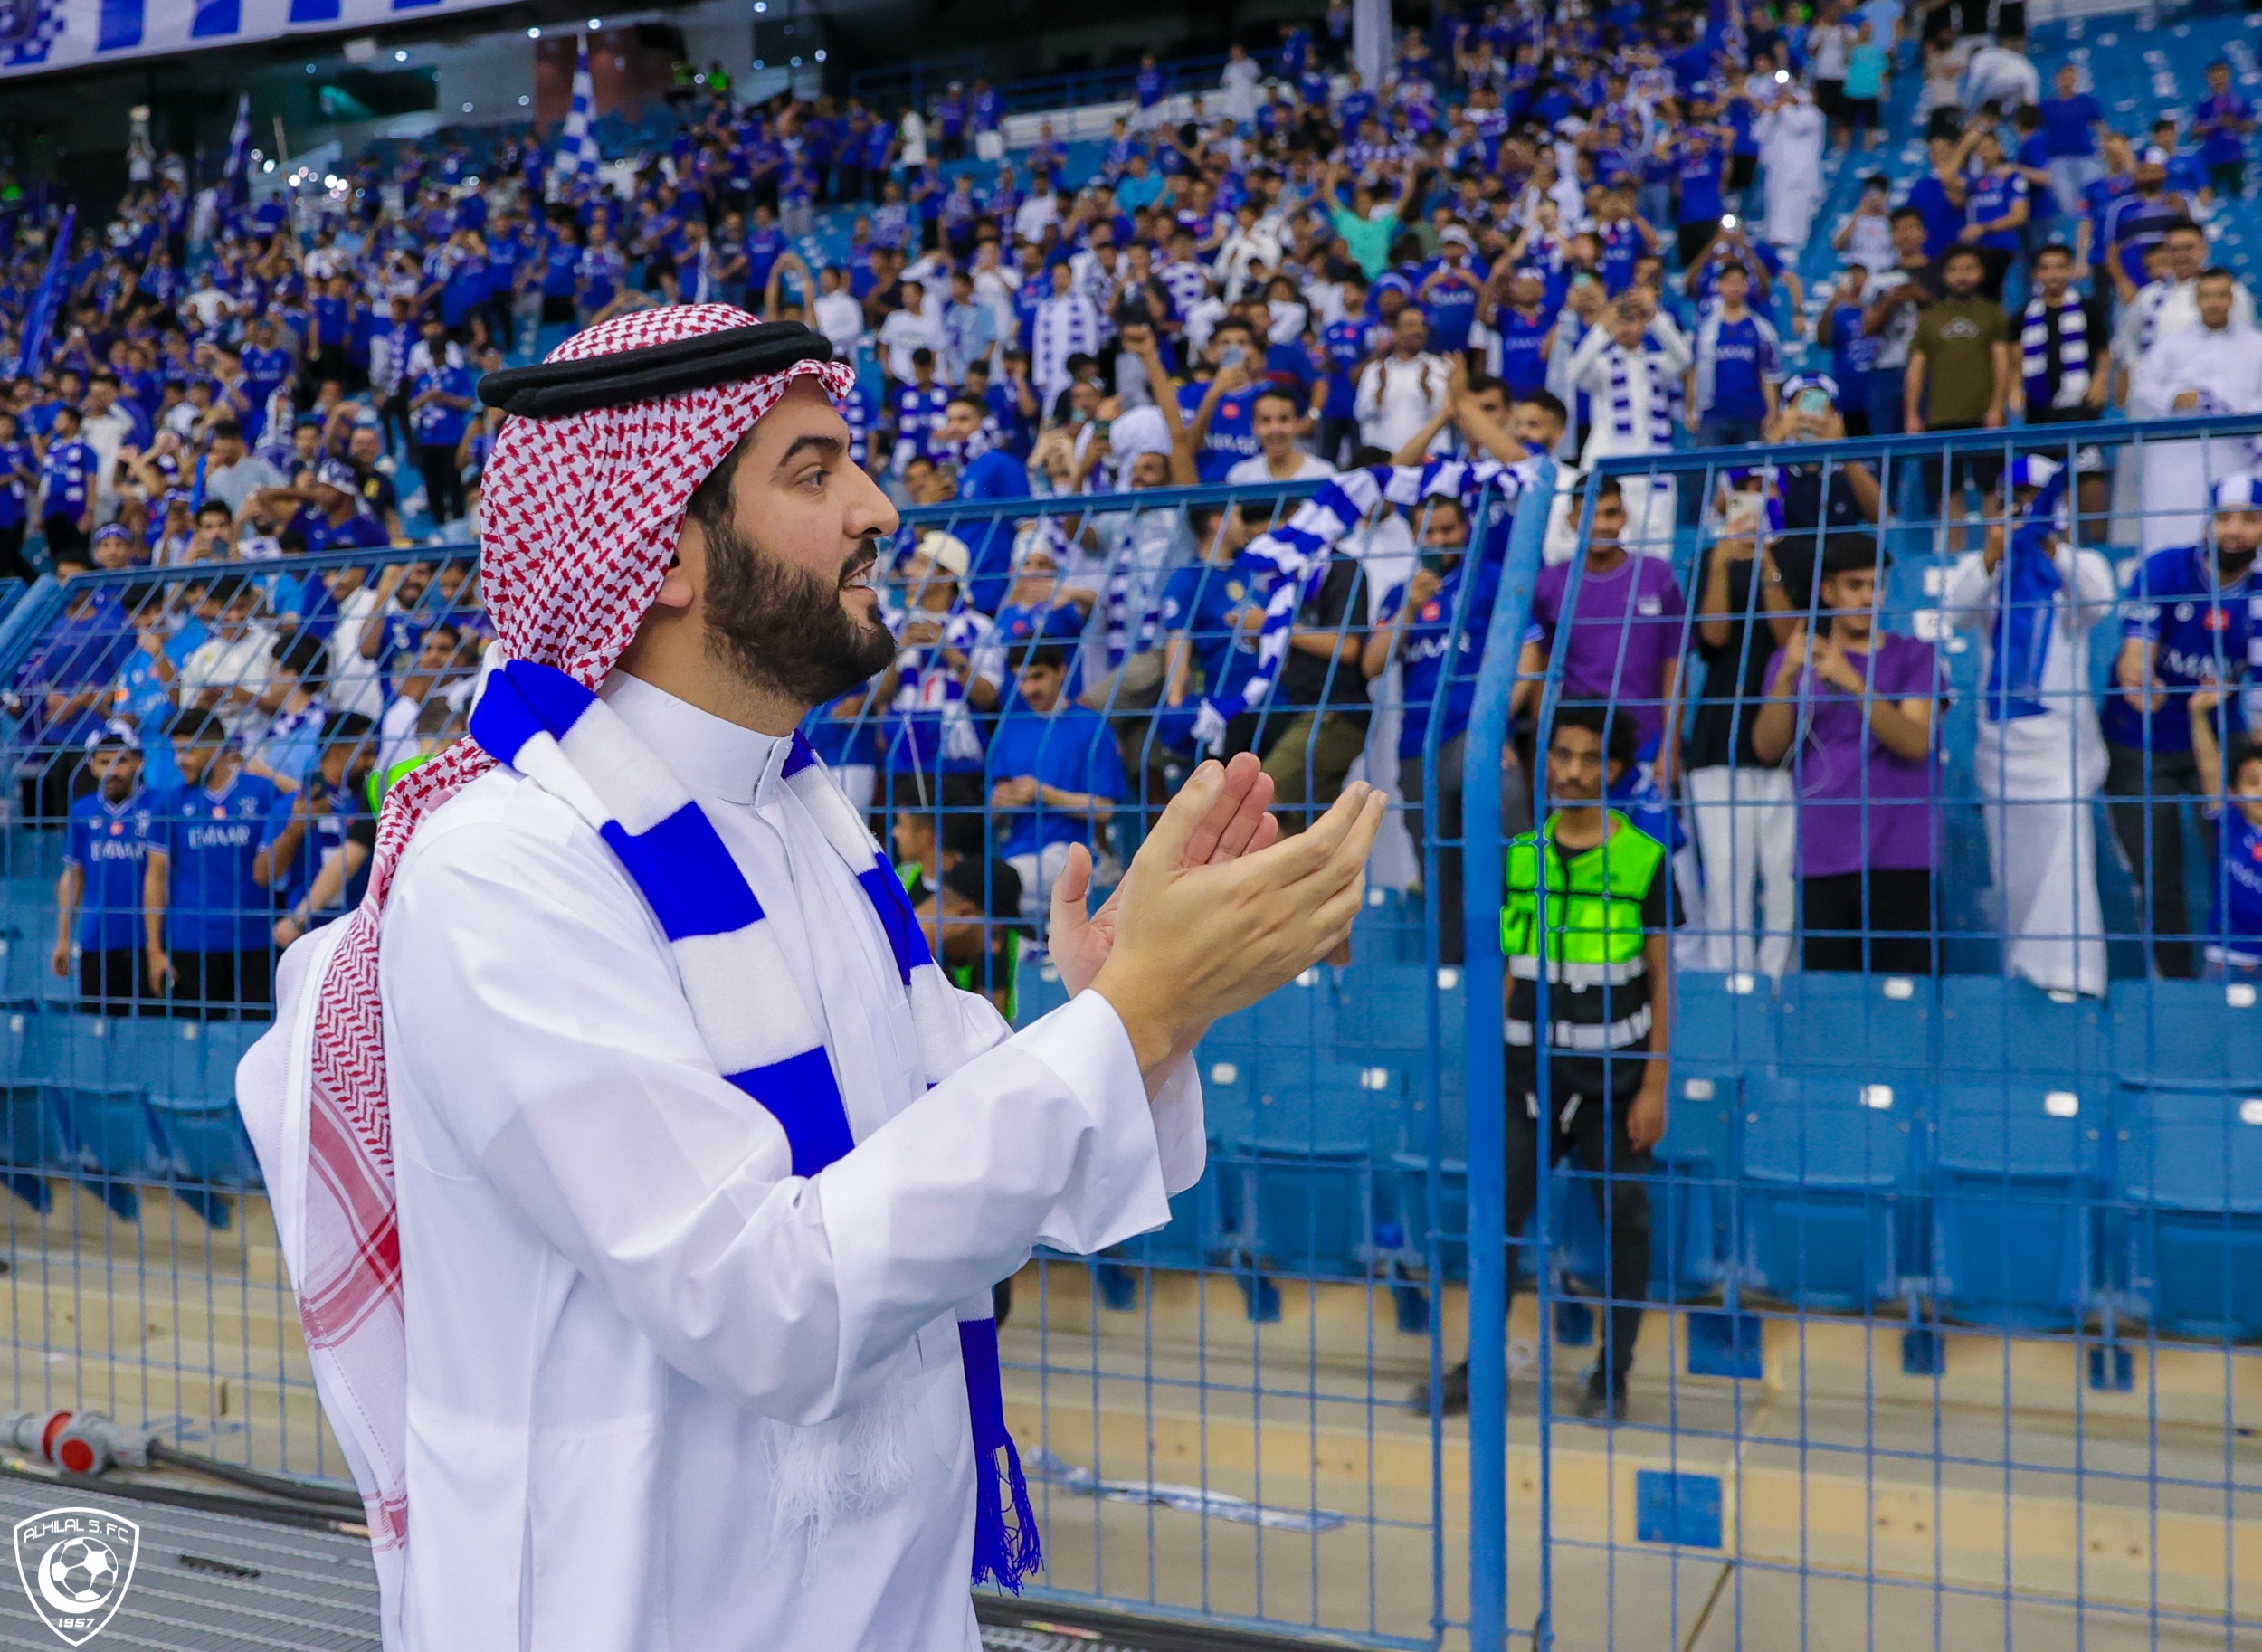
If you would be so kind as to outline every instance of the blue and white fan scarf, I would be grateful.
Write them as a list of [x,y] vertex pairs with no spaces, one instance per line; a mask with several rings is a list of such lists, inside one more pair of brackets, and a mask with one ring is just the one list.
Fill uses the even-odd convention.
[[1991,618],[1992,647],[1982,707],[1989,722],[2005,722],[2045,715],[2051,709],[2044,695],[2044,677],[2065,580],[2049,543],[2059,528],[2058,508],[2066,479],[2062,470],[2044,486],[2008,542],[1999,577],[1995,611]]
[[1219,751],[1228,725],[1234,717],[1261,707],[1269,696],[1287,650],[1296,614],[1324,584],[1333,548],[1385,503],[1411,509],[1428,498],[1452,498],[1473,514],[1477,502],[1489,489],[1505,503],[1512,503],[1531,482],[1525,461],[1512,467],[1491,460],[1434,459],[1420,466],[1382,466],[1340,472],[1298,507],[1287,522],[1244,547],[1237,566],[1246,575],[1272,582],[1258,645],[1259,665],[1239,697],[1204,698],[1193,717],[1190,737],[1197,750]]
[[[788,1139],[793,1175],[813,1177],[855,1146],[842,1097],[817,1022],[757,899],[706,812],[619,716],[588,689],[556,669],[515,660],[490,675],[470,717],[470,734],[489,755],[573,807],[602,837],[661,922],[697,1027],[720,1074],[775,1117]],[[797,733],[782,776],[863,888],[890,946],[914,1021],[924,1075],[931,1087],[961,1060],[954,990],[933,957],[905,891],[858,814]],[[958,1323],[976,1464],[977,1500],[972,1578],[1013,1590],[1041,1564],[1039,1537],[1022,1468],[1003,1418],[995,1322],[985,1313]],[[748,1014],[750,983],[787,984]]]

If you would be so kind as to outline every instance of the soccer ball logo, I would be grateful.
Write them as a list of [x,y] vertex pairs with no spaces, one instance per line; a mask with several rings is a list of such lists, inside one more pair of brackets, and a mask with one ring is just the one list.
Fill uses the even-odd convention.
[[71,1647],[83,1646],[108,1627],[130,1587],[138,1550],[138,1527],[134,1522],[95,1507],[52,1509],[15,1523],[14,1535],[16,1563],[26,1597],[43,1622]]
[[120,1568],[115,1552],[99,1538],[81,1536],[68,1539],[52,1547],[40,1563],[42,1591],[66,1609],[88,1612],[102,1604],[117,1584]]

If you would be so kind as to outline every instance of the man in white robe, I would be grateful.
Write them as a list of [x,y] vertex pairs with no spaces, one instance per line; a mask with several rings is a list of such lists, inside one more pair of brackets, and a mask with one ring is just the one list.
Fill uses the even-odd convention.
[[1826,120],[1803,85],[1795,83],[1789,93],[1764,111],[1754,123],[1764,184],[1764,233],[1769,242],[1788,255],[1795,255],[1806,247],[1814,216],[1825,191],[1820,166],[1827,136]]
[[583,697],[657,789],[685,793],[761,906],[770,975],[727,977],[723,1021],[749,1040],[805,1003],[850,1142],[801,1174],[805,1129],[754,1068],[723,1078],[711,1000],[697,997],[703,938],[652,903],[643,866],[687,864],[649,824],[650,859],[619,859],[577,791],[616,782],[537,780],[462,741],[388,793],[367,902],[285,955],[277,1028],[245,1059],[238,1096],[269,1182],[323,1400],[370,1510],[387,1650],[975,1652],[969,1588],[984,1462],[971,1442],[963,1320],[1041,1244],[1087,1251],[1157,1226],[1202,1168],[1203,1122],[1190,1054],[1208,1019],[1264,994],[1347,937],[1381,805],[1363,786],[1310,832],[1280,843],[1254,761],[1203,767],[1164,814],[1110,911],[1087,918],[1089,857],[1073,850],[1050,916],[1069,1004],[1017,1034],[977,995],[917,998],[903,938],[845,855],[828,785],[794,735],[809,710],[874,672],[892,651],[869,575],[897,513],[851,460],[833,400],[848,383],[821,337],[715,305],[642,312],[576,336],[548,366],[490,378],[481,391],[509,416],[489,465],[482,583],[502,650]]
[[[1983,549],[1963,555],[1950,570],[1942,602],[1953,623],[1981,637],[1982,693],[1974,761],[1998,899],[2005,972],[2049,992],[2103,996],[2106,987],[2106,947],[2096,881],[2094,800],[2105,777],[2106,755],[2091,684],[2089,638],[2094,627],[2115,610],[2118,593],[2111,564],[2096,551],[2078,547],[2053,526],[2041,546],[2056,570],[2055,593],[2024,599],[2000,519],[1990,526]],[[2009,475],[2016,521],[2058,471],[2055,461],[2029,456],[2013,461]],[[2011,672],[2002,660],[2005,600],[2033,602],[2032,622],[2010,650],[2039,669]]]
[[[2234,319],[2237,283],[2229,271],[2214,268],[2197,278],[2198,326],[2157,337],[2138,364],[2131,390],[2129,412],[2136,419],[2262,412],[2262,331]],[[2209,517],[2208,503],[2214,482],[2247,468],[2249,441],[2243,437],[2146,444],[2143,450],[2141,485],[2142,544],[2146,554],[2203,538]]]

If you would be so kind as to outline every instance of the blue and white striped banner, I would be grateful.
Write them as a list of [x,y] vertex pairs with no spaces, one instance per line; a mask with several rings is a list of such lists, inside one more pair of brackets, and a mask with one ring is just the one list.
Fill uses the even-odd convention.
[[377,25],[404,17],[494,6],[503,0],[0,0],[0,77],[89,66],[109,61],[270,40],[298,33],[320,33]]

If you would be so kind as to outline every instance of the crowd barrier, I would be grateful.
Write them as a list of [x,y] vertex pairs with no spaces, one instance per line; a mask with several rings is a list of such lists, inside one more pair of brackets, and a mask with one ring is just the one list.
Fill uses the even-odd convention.
[[[1645,755],[1612,801],[1667,839],[1677,919],[1669,945],[1668,1127],[1638,1164],[1539,1160],[1529,1230],[1506,1232],[1510,1132],[1563,1099],[1541,1068],[1530,1110],[1506,1093],[1504,844],[1529,826],[1530,782],[1565,703],[1658,726],[1708,716],[1701,685],[1653,696],[1627,672],[1702,644],[1738,672],[1826,606],[1814,585],[1743,625],[1743,655],[1701,631],[1702,571],[1747,452],[1609,461],[1566,479],[1551,573],[1544,466],[1468,508],[1412,508],[1362,534],[1348,575],[1306,610],[1302,652],[1261,718],[1236,720],[1225,738],[1267,755],[1292,825],[1349,774],[1394,790],[1349,961],[1324,964],[1212,1030],[1202,1049],[1211,1167],[1163,1230],[1096,1259],[1041,1255],[1015,1280],[1003,1333],[1008,1405],[1048,1533],[1044,1590],[1126,1609],[1340,1643],[1756,1647],[2147,1643],[2252,1633],[2262,1574],[2255,1454],[2245,1429],[2262,1389],[2262,1004],[2207,911],[2230,876],[2144,747],[2124,862],[2103,780],[2069,759],[2063,783],[2029,786],[2031,821],[1998,824],[2008,721],[1982,714],[2021,686],[2060,708],[2103,693],[2148,519],[2143,458],[2101,507],[2070,499],[2114,588],[2096,613],[2085,670],[1991,680],[1980,668],[2003,638],[2027,633],[1950,604],[1952,523],[1922,489],[1926,461],[2051,451],[2113,480],[2119,454],[2200,439],[2201,480],[2262,419],[1775,446],[1773,466],[1868,469],[1887,507],[1884,527],[1855,524],[1891,560],[1879,630],[1933,645],[1940,678],[1926,792],[1932,870],[1921,923],[1768,906],[1782,796],[1696,784],[1684,764],[1668,803]],[[0,620],[12,813],[0,839],[0,1162],[11,1196],[10,1404],[88,1406],[251,1466],[337,1480],[230,1078],[261,1027],[257,967],[179,970],[183,953],[267,953],[331,857],[346,867],[363,776],[461,727],[460,688],[483,641],[470,546],[296,557],[43,584]],[[1092,831],[1105,878],[1197,759],[1193,711],[1203,672],[1245,667],[1227,632],[1257,593],[1229,541],[1284,521],[1311,485],[927,506],[907,513],[898,548],[931,569],[963,549],[1010,642],[938,608],[932,660],[893,703],[813,719],[813,738],[871,810],[947,963],[1024,1023],[1064,990],[1041,945],[1047,845],[1112,793]],[[67,812],[101,789],[83,737],[112,716],[212,698],[270,771],[328,756],[322,810],[228,916],[228,945],[168,946],[171,989],[149,991],[145,924],[122,975],[86,973],[85,948],[57,947],[65,863],[145,829],[87,809],[74,852]],[[1606,611],[1608,647],[1575,647],[1589,582],[1656,574],[1589,565],[1604,481],[1677,485],[1645,544],[1688,598]],[[2095,892],[2063,923],[2012,922],[1998,895],[1997,844],[2019,855],[2086,820]],[[1426,644],[1446,664],[1410,708],[1401,660],[1364,669],[1387,589],[1427,567],[1449,577]],[[1611,1346],[1611,1307],[1645,1307],[1625,1416],[1579,1414],[1587,1369]],[[197,600],[225,646],[155,688],[143,637]],[[243,627],[342,613],[346,641],[257,672]],[[1066,650],[1073,719],[1015,732],[1031,643]],[[302,688],[366,705],[374,679],[380,726],[274,735]],[[1630,1286],[1609,1260],[1639,1187],[1649,1209],[1647,1267]],[[2172,828],[2189,850],[2173,924],[2162,924],[2160,840]],[[1807,702],[1791,720],[1794,787],[1830,729]],[[1852,830],[1905,805],[1858,783],[1830,794]],[[409,596],[365,652],[356,586]],[[1751,882],[1724,905],[1697,861],[1749,862]],[[294,816],[270,802],[252,835],[273,849]],[[1570,976],[1532,971],[1539,1024]],[[1431,1417],[1467,1358],[1467,1414]],[[1856,968],[1808,967],[1811,929]],[[2095,983],[2037,984],[2061,953]],[[1791,567],[1796,525],[1757,519]],[[1031,764],[1052,794],[997,790]],[[2248,617],[2223,622],[2225,682]]]

